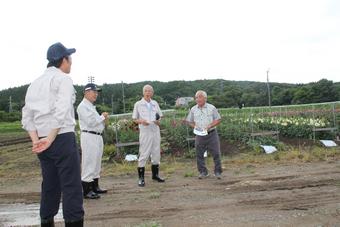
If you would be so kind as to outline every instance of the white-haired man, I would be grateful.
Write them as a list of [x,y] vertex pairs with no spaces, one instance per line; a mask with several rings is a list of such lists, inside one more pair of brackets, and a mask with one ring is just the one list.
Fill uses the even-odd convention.
[[207,103],[207,92],[200,90],[196,92],[195,97],[196,105],[192,107],[186,119],[190,126],[196,131],[202,133],[197,133],[195,138],[195,142],[197,161],[197,166],[199,173],[199,179],[205,178],[209,176],[208,170],[205,165],[204,154],[207,150],[212,154],[214,161],[215,166],[214,170],[215,176],[219,179],[221,179],[221,172],[222,174],[220,147],[219,137],[217,132],[216,127],[221,121],[221,117],[216,108],[216,107],[211,104]]
[[144,178],[145,168],[146,163],[151,155],[152,171],[152,179],[158,182],[164,182],[165,180],[159,177],[160,151],[160,140],[161,142],[159,124],[160,126],[160,119],[163,115],[157,102],[151,99],[154,93],[154,91],[151,85],[145,85],[143,88],[143,98],[135,103],[132,116],[133,119],[139,126],[140,133],[139,138],[140,147],[139,145],[138,173],[139,177],[138,185],[141,187],[145,187],[145,182]]

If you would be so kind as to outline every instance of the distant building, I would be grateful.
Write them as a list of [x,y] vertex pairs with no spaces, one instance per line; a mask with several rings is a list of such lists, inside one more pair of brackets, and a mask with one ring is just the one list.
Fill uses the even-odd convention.
[[192,97],[181,97],[177,98],[175,106],[178,107],[187,107],[189,103],[189,102],[194,101],[194,98]]

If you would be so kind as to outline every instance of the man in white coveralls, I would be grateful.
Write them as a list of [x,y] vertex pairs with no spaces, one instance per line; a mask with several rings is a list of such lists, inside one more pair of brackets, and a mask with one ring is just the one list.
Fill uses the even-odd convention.
[[82,153],[81,179],[82,181],[84,198],[91,199],[96,199],[100,198],[99,194],[108,192],[107,190],[99,188],[99,182],[101,167],[102,156],[104,147],[103,142],[102,133],[105,127],[105,122],[109,116],[107,112],[103,112],[100,116],[98,113],[94,104],[98,96],[98,92],[102,90],[92,83],[88,83],[84,88],[84,97],[82,101],[79,105],[77,109],[78,116],[79,120],[79,124],[81,132],[81,136],[80,140]]
[[133,120],[139,125],[140,134],[139,135],[139,141],[140,145],[139,148],[138,171],[139,178],[138,185],[143,188],[145,185],[144,175],[145,171],[145,165],[151,155],[152,173],[152,179],[161,183],[166,181],[159,177],[160,151],[160,143],[161,141],[159,124],[160,126],[160,119],[163,115],[157,102],[151,99],[154,93],[154,91],[151,85],[145,85],[143,88],[143,98],[135,103],[132,115]]

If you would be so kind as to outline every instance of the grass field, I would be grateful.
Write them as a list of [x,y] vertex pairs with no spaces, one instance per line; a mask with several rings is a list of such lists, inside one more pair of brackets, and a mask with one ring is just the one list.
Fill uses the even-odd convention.
[[17,133],[24,132],[23,128],[22,130],[21,122],[17,121],[18,122],[0,122],[0,135],[4,133]]
[[[146,167],[146,188],[137,187],[137,162],[116,162],[102,161],[101,185],[110,191],[97,201],[84,201],[84,206],[86,210],[85,222],[86,226],[143,226],[147,227],[156,226],[294,226],[335,226],[340,215],[340,186],[340,147],[330,148],[325,148],[313,143],[313,146],[287,146],[285,150],[279,151],[272,154],[251,150],[243,150],[236,153],[224,153],[222,160],[223,176],[222,180],[216,180],[211,173],[210,179],[198,180],[195,157],[187,158],[183,156],[162,155],[160,175],[166,179],[166,184],[155,183],[151,179],[150,163]],[[41,171],[37,156],[31,152],[31,143],[27,142],[0,147],[0,205],[13,204],[38,204],[40,197]],[[0,133],[0,135],[27,136],[25,132],[14,130],[8,133]],[[214,164],[209,154],[207,160],[207,168],[212,171]],[[59,221],[56,226],[64,226]],[[223,146],[230,147],[224,141]],[[0,219],[0,225],[5,221]]]

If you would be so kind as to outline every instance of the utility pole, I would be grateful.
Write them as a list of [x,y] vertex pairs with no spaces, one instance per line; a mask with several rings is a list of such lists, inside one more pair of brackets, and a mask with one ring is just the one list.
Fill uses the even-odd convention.
[[95,79],[94,76],[89,76],[88,79],[88,83],[94,83]]
[[13,112],[12,111],[12,99],[10,95],[9,100],[9,113]]
[[122,91],[123,105],[123,113],[125,113],[125,100],[124,89],[124,85],[123,81],[121,81],[122,87]]
[[224,86],[224,82],[222,79],[220,82],[220,93],[223,94]]
[[113,102],[113,94],[111,94],[111,104],[112,116],[114,113],[114,108],[113,105],[114,107]]
[[270,91],[269,76],[269,68],[267,71],[267,85],[268,99],[268,104],[270,108],[271,106],[271,98]]

